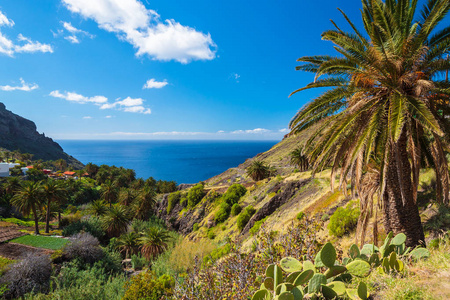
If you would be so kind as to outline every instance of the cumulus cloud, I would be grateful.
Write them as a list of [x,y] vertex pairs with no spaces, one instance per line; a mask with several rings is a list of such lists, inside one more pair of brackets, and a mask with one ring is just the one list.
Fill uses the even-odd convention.
[[151,114],[151,109],[143,107],[144,101],[142,98],[134,98],[128,97],[123,100],[117,100],[116,102],[112,103],[106,103],[101,106],[100,109],[111,109],[116,108],[123,111],[128,112],[136,113]]
[[[33,84],[29,84],[25,82],[22,78],[20,78],[21,86],[12,86],[8,85],[0,86],[0,90],[7,91],[14,91],[18,90],[23,91],[30,91],[34,90],[38,88],[38,85],[34,83]],[[1,18],[0,21],[1,23]]]
[[87,97],[74,92],[66,92],[62,93],[58,91],[60,90],[54,90],[56,91],[52,91],[49,95],[53,97],[58,98],[64,99],[68,101],[75,102],[83,104],[86,103],[93,103],[98,105],[104,103],[105,103],[109,100],[107,98],[103,96],[99,96]]
[[148,81],[144,84],[143,89],[154,89],[152,88],[159,89],[164,87],[169,83],[166,80],[162,81],[157,81],[153,78],[148,80],[146,80]]
[[183,63],[187,63],[193,60],[211,60],[215,58],[216,46],[209,33],[205,34],[190,27],[182,25],[174,20],[168,20],[162,21],[156,11],[148,9],[139,0],[61,0],[71,12],[79,14],[85,18],[92,19],[98,24],[100,28],[116,34],[120,39],[129,42],[136,50],[136,56],[148,55],[155,60],[167,61],[174,60]]
[[85,37],[87,37],[93,39],[95,36],[86,31],[79,29],[75,27],[69,22],[61,21],[61,22],[63,29],[59,29],[56,33],[54,31],[53,33],[54,37],[63,36],[65,37],[63,38],[74,44],[76,44],[80,43],[80,38]]
[[[47,52],[52,53],[53,49],[51,45],[41,43],[41,42],[31,40],[31,39],[19,34],[17,38],[17,43],[14,42],[7,37],[0,31],[0,53],[5,54],[12,57],[16,53],[28,53],[41,52],[45,53]],[[4,13],[0,10],[0,27],[6,26],[11,28],[15,24],[12,20],[8,19]]]
[[237,130],[230,132],[233,134],[258,134],[269,133],[272,131],[267,129],[261,128],[255,128],[257,129],[249,130]]

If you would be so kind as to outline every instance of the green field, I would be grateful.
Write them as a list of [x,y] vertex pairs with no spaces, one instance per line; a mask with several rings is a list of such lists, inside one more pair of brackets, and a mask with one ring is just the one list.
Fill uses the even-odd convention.
[[68,240],[66,239],[54,237],[42,236],[28,235],[26,235],[12,240],[9,242],[16,243],[41,248],[55,250],[61,249],[64,245],[68,243]]

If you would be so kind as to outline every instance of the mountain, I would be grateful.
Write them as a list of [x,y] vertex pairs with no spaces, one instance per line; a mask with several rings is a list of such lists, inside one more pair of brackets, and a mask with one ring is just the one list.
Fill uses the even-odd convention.
[[10,151],[18,150],[23,153],[28,153],[33,154],[33,159],[41,159],[45,161],[63,159],[67,161],[67,163],[78,169],[84,166],[82,163],[64,152],[61,146],[50,138],[38,132],[35,123],[16,114],[6,109],[4,104],[0,102],[0,147],[4,148]]

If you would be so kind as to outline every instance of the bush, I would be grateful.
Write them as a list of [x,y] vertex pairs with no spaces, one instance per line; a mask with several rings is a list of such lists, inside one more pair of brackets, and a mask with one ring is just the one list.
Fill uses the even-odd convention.
[[231,209],[231,215],[234,216],[238,215],[242,210],[242,207],[237,203],[233,204],[233,205]]
[[188,206],[191,207],[193,207],[200,202],[205,195],[204,187],[203,184],[199,183],[190,189],[187,195]]
[[301,212],[298,213],[296,217],[296,219],[300,221],[301,220],[304,218],[305,214],[302,210]]
[[132,267],[134,270],[140,270],[145,266],[149,264],[149,262],[143,257],[140,254],[136,255],[133,254],[131,257],[131,261]]
[[212,251],[209,255],[204,257],[203,260],[203,265],[211,264],[212,263],[223,257],[231,252],[232,248],[231,244],[229,243],[226,244]]
[[221,223],[228,219],[228,218],[230,214],[231,208],[229,204],[223,201],[219,209],[215,215],[215,222],[218,223],[216,224]]
[[262,225],[266,221],[268,217],[265,217],[265,218],[256,222],[255,223],[251,229],[249,231],[251,235],[254,235],[258,233]]
[[82,216],[80,211],[75,212],[77,213],[71,213],[67,215],[63,215],[61,218],[61,222],[60,226],[63,227],[65,227],[69,225],[80,221]]
[[208,238],[212,240],[215,239],[216,235],[215,234],[212,230],[209,230],[207,234]]
[[248,206],[244,211],[240,213],[237,219],[237,226],[239,230],[245,229],[244,228],[255,212],[255,210],[252,206]]
[[243,185],[239,184],[232,184],[227,190],[222,197],[223,201],[227,202],[230,206],[234,204],[239,202],[240,198],[247,192],[247,190]]
[[154,300],[165,299],[168,297],[172,296],[172,290],[175,284],[175,282],[173,278],[167,275],[164,275],[158,278],[152,273],[148,272],[144,272],[132,277],[126,284],[125,287],[126,290],[124,295],[123,300],[133,300],[137,299]]
[[182,192],[178,191],[169,194],[168,199],[167,214],[169,214],[175,205],[180,202],[181,197],[181,193]]
[[340,207],[336,210],[330,218],[330,223],[329,221],[328,227],[330,234],[341,238],[344,234],[348,233],[355,228],[357,224],[358,218],[360,214],[359,208],[353,208],[348,204],[346,208]]
[[67,237],[68,236],[72,236],[76,234],[84,232],[89,233],[94,237],[100,240],[101,240],[105,237],[106,233],[105,232],[102,228],[101,223],[99,219],[94,217],[91,217],[91,218],[73,223],[69,225],[62,230],[62,235]]
[[193,226],[193,231],[198,231],[199,228],[199,224],[198,223],[194,223]]
[[4,295],[8,298],[19,298],[30,292],[47,292],[49,285],[49,281],[52,270],[50,258],[46,255],[42,255],[30,254],[22,260],[12,265],[11,266],[0,279],[0,285],[7,285],[7,290]]
[[100,260],[103,256],[103,251],[100,246],[98,240],[89,233],[79,233],[70,238],[71,241],[64,247],[63,252],[70,260],[78,258],[85,263],[94,263]]
[[206,201],[209,202],[214,202],[214,201],[222,196],[220,193],[215,190],[211,190],[207,193],[206,197]]

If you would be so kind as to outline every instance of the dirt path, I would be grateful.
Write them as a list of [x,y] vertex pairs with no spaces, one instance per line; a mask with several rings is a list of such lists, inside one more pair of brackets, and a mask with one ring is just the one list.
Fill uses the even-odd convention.
[[9,259],[15,259],[13,260],[21,259],[32,253],[41,254],[49,254],[49,255],[54,252],[54,251],[46,249],[37,248],[20,244],[12,243],[3,243],[1,244],[0,245],[0,255]]

